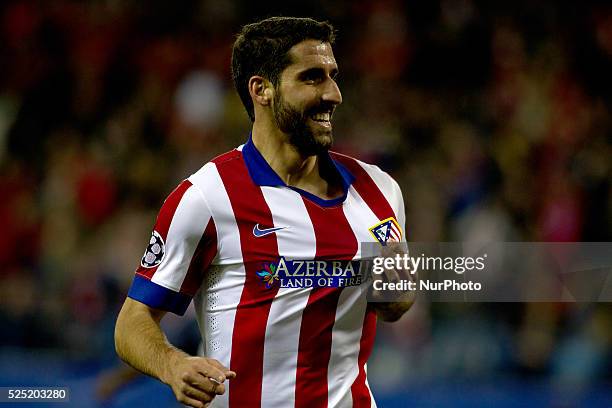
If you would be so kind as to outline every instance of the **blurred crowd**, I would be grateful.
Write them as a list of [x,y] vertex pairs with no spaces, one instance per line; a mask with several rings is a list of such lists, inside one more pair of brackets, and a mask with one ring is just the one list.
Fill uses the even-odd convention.
[[[172,2],[11,0],[0,3],[0,318],[2,347],[52,349],[77,357],[115,359],[112,338],[114,319],[144,250],[157,212],[165,196],[183,179],[213,157],[246,141],[251,125],[232,85],[229,66],[233,37],[241,25],[269,15],[303,15],[330,20],[339,31],[334,49],[340,68],[339,85],[345,101],[334,117],[335,150],[375,163],[391,173],[401,185],[406,203],[408,240],[428,242],[447,241],[612,241],[612,8],[604,2],[490,2],[471,0],[414,1],[376,0],[328,2],[321,0],[274,4],[209,0]],[[405,383],[459,377],[476,379],[512,375],[549,379],[564,390],[611,380],[612,311],[608,304],[447,304],[418,305],[398,324],[382,327],[372,370],[383,365],[387,371],[379,386],[391,391]]]

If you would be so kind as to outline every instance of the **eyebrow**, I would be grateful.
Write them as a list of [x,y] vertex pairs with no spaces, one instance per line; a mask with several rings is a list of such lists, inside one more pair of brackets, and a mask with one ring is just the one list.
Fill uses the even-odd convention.
[[[298,78],[303,79],[310,77],[321,77],[325,76],[325,70],[322,68],[316,67],[314,68],[310,68],[305,70],[298,73]],[[331,69],[330,76],[332,79],[336,77],[339,73],[339,72],[338,68]]]

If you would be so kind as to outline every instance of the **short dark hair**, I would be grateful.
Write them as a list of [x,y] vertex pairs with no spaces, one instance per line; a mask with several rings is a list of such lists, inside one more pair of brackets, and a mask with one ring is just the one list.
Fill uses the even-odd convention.
[[329,22],[322,22],[309,18],[283,17],[271,17],[258,22],[243,26],[233,45],[231,65],[233,82],[251,120],[254,121],[254,107],[248,89],[248,80],[255,75],[259,75],[267,79],[276,87],[278,86],[281,72],[292,63],[288,52],[295,45],[305,40],[312,39],[333,44],[335,39],[334,27]]

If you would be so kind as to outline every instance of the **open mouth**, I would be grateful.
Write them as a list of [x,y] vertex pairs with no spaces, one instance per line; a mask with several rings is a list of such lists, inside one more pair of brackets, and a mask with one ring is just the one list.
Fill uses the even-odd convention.
[[319,112],[321,113],[317,113],[310,116],[310,119],[318,123],[323,126],[330,127],[331,125],[331,116],[332,116],[330,112]]

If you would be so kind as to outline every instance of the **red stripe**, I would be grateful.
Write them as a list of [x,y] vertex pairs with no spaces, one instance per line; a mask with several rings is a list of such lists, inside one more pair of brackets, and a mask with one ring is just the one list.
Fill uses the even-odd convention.
[[242,254],[246,272],[246,277],[240,301],[237,307],[233,331],[230,368],[237,373],[237,377],[231,381],[229,388],[229,407],[260,407],[261,401],[263,366],[263,355],[266,325],[272,301],[278,291],[278,286],[267,290],[255,273],[264,261],[276,261],[278,257],[278,249],[275,233],[257,238],[251,233],[256,222],[265,227],[273,227],[273,221],[271,213],[264,199],[261,189],[252,182],[240,152],[234,151],[214,160],[230,200],[239,231]]
[[356,160],[344,155],[336,153],[332,153],[333,159],[339,162],[343,165],[355,176],[355,180],[353,186],[368,206],[381,221],[392,216],[397,220],[397,216],[394,212],[384,195],[366,171]]
[[[300,332],[297,364],[295,398],[295,407],[326,407],[328,400],[328,386],[327,382],[328,366],[331,354],[332,338],[332,331],[335,320],[336,311],[341,289],[337,288],[313,288],[302,316]],[[321,208],[307,199],[303,199],[314,228],[316,240],[316,259],[339,260],[349,260],[354,258],[358,247],[356,239],[341,206],[330,208]]]
[[353,408],[371,407],[371,396],[366,384],[366,378],[365,365],[372,351],[374,343],[376,328],[376,314],[373,308],[368,307],[365,314],[360,345],[360,349],[358,357],[358,364],[359,370],[358,375],[351,387],[351,391],[353,403]]
[[180,290],[181,293],[185,293],[193,297],[200,287],[204,277],[205,272],[216,255],[217,251],[217,234],[213,218],[211,217],[197,246],[189,266],[187,273]]
[[[159,213],[155,225],[154,230],[158,232],[165,242],[171,222],[178,206],[184,194],[193,184],[188,180],[184,180],[175,188],[165,200]],[[150,279],[157,270],[158,266],[151,268],[145,268],[140,265],[136,271],[136,273],[143,275]]]
[[[380,221],[394,216],[397,221],[397,216],[394,212],[388,201],[375,183],[366,171],[356,160],[344,155],[333,153],[333,158],[346,167],[356,178],[353,186],[361,197]],[[376,330],[376,316],[374,310],[369,306],[365,316],[360,345],[360,350],[358,359],[359,369],[359,373],[351,388],[354,405],[356,407],[371,406],[371,399],[369,390],[366,384],[365,364],[370,356],[374,342]]]

